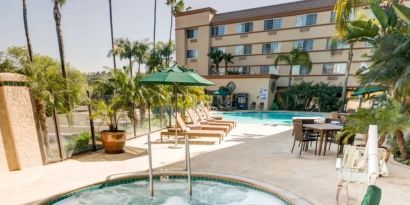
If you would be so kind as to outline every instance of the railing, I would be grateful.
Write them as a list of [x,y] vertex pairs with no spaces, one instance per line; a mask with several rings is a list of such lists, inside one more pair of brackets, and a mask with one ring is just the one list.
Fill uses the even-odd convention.
[[227,69],[226,69],[223,67],[219,68],[219,73],[217,72],[215,68],[210,68],[209,71],[209,75],[214,75],[212,76],[219,75],[255,75],[272,74],[277,75],[278,73],[277,69],[276,69],[273,67],[250,66],[243,66],[241,67],[231,67]]

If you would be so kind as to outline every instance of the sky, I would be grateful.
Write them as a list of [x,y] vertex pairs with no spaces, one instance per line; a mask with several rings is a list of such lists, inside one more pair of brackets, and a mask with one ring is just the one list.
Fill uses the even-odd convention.
[[[62,10],[62,26],[67,62],[83,72],[91,72],[102,71],[104,67],[112,67],[112,59],[107,56],[111,46],[110,36],[108,0],[67,0]],[[131,40],[142,40],[147,39],[152,40],[153,32],[153,18],[154,0],[112,0],[113,12],[114,34],[115,38],[127,38]],[[52,0],[27,0],[28,6],[28,24],[34,53],[51,56],[55,58],[59,58],[57,40],[52,10],[53,6]],[[26,46],[22,13],[22,0],[0,0],[0,52],[11,46]],[[294,0],[185,0],[185,6],[194,9],[209,7],[216,9],[218,13],[269,5],[290,2]],[[168,40],[170,21],[170,12],[164,0],[157,0],[157,39],[164,41]]]

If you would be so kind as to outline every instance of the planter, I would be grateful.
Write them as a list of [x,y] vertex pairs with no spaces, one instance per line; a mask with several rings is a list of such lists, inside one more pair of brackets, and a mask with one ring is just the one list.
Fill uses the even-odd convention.
[[100,132],[101,136],[101,140],[104,147],[105,148],[105,152],[109,154],[116,154],[124,152],[123,149],[125,145],[126,136],[125,131],[120,131],[122,130],[116,131],[110,131],[106,130]]

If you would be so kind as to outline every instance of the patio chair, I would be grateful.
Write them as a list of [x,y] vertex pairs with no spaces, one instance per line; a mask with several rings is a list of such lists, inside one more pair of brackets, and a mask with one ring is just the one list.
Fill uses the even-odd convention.
[[[325,155],[326,153],[326,147],[329,151],[332,143],[337,144],[337,158],[339,154],[343,151],[344,143],[343,144],[344,139],[343,138],[339,139],[336,139],[337,132],[329,132],[325,139],[324,152]],[[343,124],[345,123],[343,119],[337,118],[326,118],[325,121],[325,123],[339,124]],[[355,137],[351,138],[350,137],[348,144],[353,145]],[[327,146],[328,142],[329,144],[328,149]]]
[[256,108],[256,102],[252,102],[250,106],[250,110],[255,110]]
[[228,134],[230,130],[230,126],[220,125],[209,125],[209,122],[202,122],[198,121],[196,116],[191,109],[188,109],[187,112],[188,115],[191,120],[192,124],[187,124],[188,127],[192,129],[212,130],[221,130]]
[[213,116],[211,117],[211,114],[208,108],[204,106],[200,107],[209,117],[215,119],[216,120],[223,120],[221,116]]
[[[220,145],[225,136],[226,136],[224,131],[218,130],[192,130],[188,127],[186,125],[179,114],[176,114],[176,118],[177,127],[179,127],[177,130],[177,136],[184,136],[188,135],[189,138],[199,137],[203,137],[218,138],[219,140]],[[160,141],[163,142],[163,136],[175,136],[175,128],[173,129],[169,129],[160,133]]]
[[207,112],[206,108],[202,108],[197,107],[196,111],[201,120],[204,120],[209,121],[210,124],[229,124],[232,129],[236,127],[236,122],[234,121],[223,120],[219,120],[215,118],[211,117],[210,116],[209,112]]
[[308,143],[311,142],[315,141],[316,142],[315,151],[315,155],[317,151],[317,136],[313,136],[308,132],[303,130],[303,123],[301,119],[295,119],[294,121],[293,119],[294,141],[291,152],[292,154],[297,140],[298,141],[301,143],[300,148],[299,156],[301,155],[303,148],[306,152],[308,148]]
[[260,102],[259,107],[258,105],[258,109],[259,111],[264,110],[264,102]]

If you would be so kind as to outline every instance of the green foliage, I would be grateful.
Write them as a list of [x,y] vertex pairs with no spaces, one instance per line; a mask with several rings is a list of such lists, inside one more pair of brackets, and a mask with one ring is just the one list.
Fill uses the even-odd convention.
[[69,138],[68,142],[65,146],[65,151],[70,155],[86,151],[90,148],[91,133],[87,132],[83,132],[78,135],[72,136]]
[[212,51],[207,54],[208,56],[211,60],[213,65],[215,65],[216,70],[219,74],[219,65],[222,61],[223,59],[223,54],[224,54],[221,50],[217,49],[216,49]]
[[[408,165],[410,165],[410,160],[405,160],[401,158],[401,154],[398,146],[396,141],[392,138],[389,138],[387,142],[390,146],[391,153],[393,154],[395,160],[401,163]],[[405,142],[405,146],[408,153],[410,153],[410,140],[406,140]]]
[[313,109],[319,107],[321,112],[328,112],[332,111],[337,110],[338,106],[338,102],[341,91],[341,87],[329,85],[324,83],[318,83],[314,84],[313,82],[303,82],[291,86],[288,90],[284,92],[284,96],[288,98],[288,110],[308,111]]
[[279,106],[274,100],[272,103],[272,110],[279,110]]
[[288,65],[306,65],[310,68],[312,63],[310,57],[309,53],[300,49],[296,48],[294,48],[288,53],[284,54],[280,54],[275,58],[274,65],[276,66],[281,62],[283,62],[287,64]]

